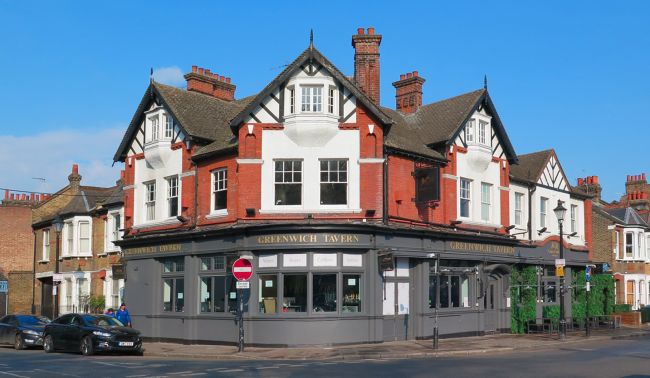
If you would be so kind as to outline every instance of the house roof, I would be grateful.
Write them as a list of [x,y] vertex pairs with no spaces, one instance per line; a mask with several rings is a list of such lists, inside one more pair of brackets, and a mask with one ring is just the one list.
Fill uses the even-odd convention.
[[166,85],[152,81],[146,91],[136,111],[114,156],[114,161],[121,161],[125,158],[131,141],[139,129],[145,111],[153,101],[159,102],[170,112],[183,131],[191,139],[205,141],[226,147],[232,143],[233,135],[228,126],[229,120],[246,106],[253,97],[248,97],[234,101],[226,101],[211,96]]
[[306,49],[290,64],[272,81],[252,99],[253,100],[231,120],[230,125],[235,131],[244,120],[255,108],[264,99],[278,86],[290,78],[293,73],[300,69],[302,65],[308,62],[314,62],[318,63],[331,73],[330,74],[356,97],[357,101],[364,105],[384,126],[390,126],[394,121],[362,91],[332,63],[314,47],[311,46]]
[[537,183],[545,168],[549,160],[554,153],[552,149],[540,151],[521,155],[518,155],[518,164],[510,166],[510,175],[514,178],[525,181]]
[[621,223],[627,225],[638,225],[644,227],[648,227],[648,224],[634,208],[630,207],[626,207],[624,208],[614,208],[602,209],[603,211],[617,219]]

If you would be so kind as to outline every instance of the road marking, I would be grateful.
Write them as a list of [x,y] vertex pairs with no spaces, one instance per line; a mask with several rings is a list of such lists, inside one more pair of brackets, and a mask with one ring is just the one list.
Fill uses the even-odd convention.
[[256,367],[254,368],[260,370],[265,369],[277,369],[280,367],[278,366],[262,366],[258,367]]
[[185,376],[192,376],[207,375],[207,373],[201,372],[196,372],[198,373],[188,374],[182,375]]
[[223,373],[238,372],[244,371],[244,369],[227,369],[229,370],[225,370],[219,371],[219,373]]
[[28,378],[30,377],[26,376],[10,373],[12,372],[8,372],[0,371],[0,374],[3,374],[15,377],[24,378]]
[[35,371],[46,372],[49,374],[52,374],[64,376],[77,377],[79,378],[80,376],[54,371],[39,369],[35,369]]
[[145,377],[149,375],[147,374],[141,374],[139,375],[129,375],[125,377],[127,378],[143,377]]
[[220,368],[216,368],[206,369],[206,371],[216,371],[225,370],[229,368],[221,367]]
[[174,375],[189,374],[193,373],[193,371],[181,371],[183,372],[179,372],[167,373],[170,375]]

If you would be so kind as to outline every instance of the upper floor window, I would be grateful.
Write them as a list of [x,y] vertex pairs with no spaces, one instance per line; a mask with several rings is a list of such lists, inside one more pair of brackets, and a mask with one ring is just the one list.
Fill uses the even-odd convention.
[[64,232],[66,236],[66,246],[64,250],[67,255],[72,255],[73,253],[74,239],[74,232],[73,223],[71,222],[65,222]]
[[289,89],[289,101],[290,107],[289,112],[290,114],[294,114],[295,112],[295,87],[294,89],[293,87]]
[[334,112],[334,101],[335,91],[333,87],[330,87],[328,91],[328,113],[333,114]]
[[637,258],[642,258],[644,253],[643,242],[643,235],[642,233],[638,233],[637,255]]
[[107,234],[105,249],[108,251],[114,250],[117,248],[113,242],[120,240],[121,216],[119,212],[115,212],[113,213],[109,213],[106,222],[106,236]]
[[474,119],[470,119],[467,123],[465,130],[465,135],[466,143],[473,143],[474,141],[475,120]]
[[522,225],[523,223],[523,209],[522,211],[523,203],[523,199],[524,195],[521,193],[515,193],[515,224],[518,225]]
[[481,220],[486,221],[486,222],[490,220],[491,206],[491,191],[492,185],[482,182],[481,185]]
[[274,162],[275,166],[275,205],[301,205],[302,201],[302,160],[277,160]]
[[540,218],[540,227],[546,227],[547,222],[546,221],[547,215],[547,211],[548,199],[544,197],[541,197],[540,200],[540,214],[539,212]]
[[301,86],[302,94],[302,103],[301,110],[304,112],[322,112],[322,92],[323,88],[320,86]]
[[478,143],[485,145],[487,145],[487,127],[488,123],[483,121],[479,121],[478,134]]
[[621,258],[624,256],[619,256],[620,242],[620,233],[619,231],[615,231],[615,243],[613,251],[616,257]]
[[213,191],[212,195],[213,209],[214,211],[223,210],[227,209],[227,171],[226,167],[221,169],[218,169],[212,172],[212,177]]
[[628,258],[633,258],[634,254],[634,249],[633,251],[634,245],[634,240],[633,233],[629,232],[625,233],[625,257]]
[[571,227],[571,232],[577,232],[577,205],[571,205],[570,209]]
[[149,221],[155,220],[155,214],[156,192],[156,182],[145,183],[145,200],[146,220]]
[[165,125],[165,130],[164,137],[167,138],[173,138],[174,126],[173,118],[167,114],[164,115]]
[[42,259],[43,261],[47,261],[49,260],[50,250],[50,234],[49,230],[43,230],[43,240]]
[[78,225],[79,227],[79,254],[91,254],[90,241],[90,222],[86,221],[79,221]]
[[650,258],[650,235],[646,237],[646,259],[649,258]]
[[471,181],[462,177],[460,180],[460,217],[470,217],[471,193]]
[[178,208],[179,203],[178,199],[179,197],[178,182],[178,176],[174,176],[166,178],[167,184],[167,199],[168,217],[174,217],[178,215]]
[[150,141],[155,141],[159,140],[159,117],[157,113],[156,115],[149,118],[150,122],[150,137],[151,137]]
[[320,160],[320,203],[323,205],[343,205],[347,204],[347,188],[348,184],[347,163],[347,159],[329,159],[329,160]]

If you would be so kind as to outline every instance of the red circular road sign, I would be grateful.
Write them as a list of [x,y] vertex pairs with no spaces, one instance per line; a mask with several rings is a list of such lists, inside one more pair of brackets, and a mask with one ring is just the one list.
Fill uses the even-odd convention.
[[252,275],[253,271],[253,267],[251,261],[247,259],[243,258],[238,258],[233,264],[232,268],[233,276],[239,281],[248,281]]

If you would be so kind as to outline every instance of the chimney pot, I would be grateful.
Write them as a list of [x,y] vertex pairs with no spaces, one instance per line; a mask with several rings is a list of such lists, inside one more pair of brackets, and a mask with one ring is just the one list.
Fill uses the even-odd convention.
[[627,182],[630,182],[630,177],[631,179],[630,175],[627,175]]
[[205,69],[205,75],[210,76],[212,76],[211,70],[209,69]]
[[5,193],[4,200],[8,200],[9,198],[9,191],[7,190],[5,190]]
[[599,183],[599,179],[598,176],[593,176],[593,182],[594,184],[598,184]]
[[407,78],[411,78],[412,77],[412,73],[407,73],[406,76]]
[[72,169],[72,173],[74,174],[78,174],[78,164],[73,164]]
[[357,30],[357,34],[360,35],[364,35],[364,28],[358,28]]
[[219,76],[219,81],[224,82],[225,82],[225,77],[223,76]]
[[375,28],[373,27],[369,27],[368,30],[368,35],[374,35],[375,33]]
[[195,65],[193,65],[192,68],[192,72],[195,73],[197,72],[198,67]]
[[584,179],[582,178],[578,178],[577,181],[578,186],[582,186],[584,183]]
[[198,70],[198,74],[203,75],[204,73],[204,68],[199,67]]
[[419,75],[418,71],[413,71],[413,77],[418,77]]
[[406,76],[405,74],[400,74],[400,81],[405,80]]
[[226,77],[226,83],[230,84],[231,82],[231,78],[230,77]]

